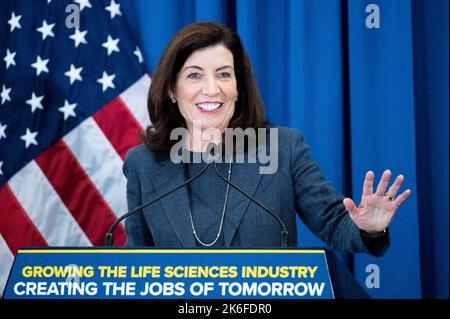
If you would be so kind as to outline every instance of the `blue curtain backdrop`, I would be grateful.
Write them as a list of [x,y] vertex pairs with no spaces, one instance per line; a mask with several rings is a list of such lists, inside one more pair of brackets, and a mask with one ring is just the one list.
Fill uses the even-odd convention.
[[[137,0],[122,2],[122,10],[140,43],[150,75],[154,71],[162,51],[169,40],[181,27],[194,21],[213,20],[226,24],[238,32],[251,58],[261,93],[266,106],[267,120],[277,125],[295,127],[302,131],[314,157],[336,189],[359,202],[365,171],[374,170],[377,181],[384,169],[389,168],[395,175],[404,174],[406,178],[405,187],[412,189],[412,195],[399,211],[391,225],[391,248],[384,257],[376,258],[365,255],[343,256],[361,284],[365,287],[366,265],[377,264],[380,270],[380,288],[366,288],[371,296],[377,298],[448,298],[448,248],[448,207],[448,109],[448,0],[349,0],[345,1],[333,0]],[[313,235],[299,222],[299,244],[303,247],[323,246],[322,242]],[[367,28],[365,22],[368,15],[365,8],[370,4],[376,4],[380,10],[380,28]]]

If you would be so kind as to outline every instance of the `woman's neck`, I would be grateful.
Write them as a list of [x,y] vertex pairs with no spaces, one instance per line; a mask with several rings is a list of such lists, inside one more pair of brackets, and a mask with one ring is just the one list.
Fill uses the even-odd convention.
[[194,133],[189,129],[187,134],[184,147],[188,150],[195,152],[205,152],[209,143],[221,144],[222,140],[222,134],[219,135],[217,129],[216,134],[208,134],[208,131],[202,131]]

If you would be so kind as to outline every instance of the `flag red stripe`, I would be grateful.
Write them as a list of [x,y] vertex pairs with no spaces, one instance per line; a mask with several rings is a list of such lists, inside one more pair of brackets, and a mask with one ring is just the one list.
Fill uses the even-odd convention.
[[122,159],[124,159],[127,151],[131,148],[141,143],[139,138],[139,134],[142,129],[139,123],[119,96],[118,96],[96,113],[93,117],[106,136]]
[[1,205],[0,214],[0,231],[8,246],[14,255],[15,255],[20,248],[26,246],[47,246],[47,242],[27,215],[7,184],[0,188],[0,201]]
[[[103,245],[103,238],[109,226],[116,220],[116,215],[112,211],[78,162],[76,158],[62,139],[35,159],[52,185],[87,236],[94,245]],[[122,245],[126,238],[123,225],[118,225],[115,234],[115,244]]]

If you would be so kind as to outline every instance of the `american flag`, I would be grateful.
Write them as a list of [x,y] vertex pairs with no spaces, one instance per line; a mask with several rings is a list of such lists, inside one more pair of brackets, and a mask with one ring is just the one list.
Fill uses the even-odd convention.
[[[151,80],[145,69],[141,52],[135,41],[117,0],[76,0],[72,2],[63,0],[0,0],[0,88],[1,92],[0,109],[0,296],[4,288],[14,256],[19,248],[25,246],[91,246],[102,245],[104,235],[109,225],[126,211],[126,180],[121,170],[126,151],[139,143],[138,132],[149,124],[146,106],[146,97]],[[123,225],[119,225],[115,235],[115,245],[122,245],[126,238]],[[73,26],[79,9],[79,25]]]

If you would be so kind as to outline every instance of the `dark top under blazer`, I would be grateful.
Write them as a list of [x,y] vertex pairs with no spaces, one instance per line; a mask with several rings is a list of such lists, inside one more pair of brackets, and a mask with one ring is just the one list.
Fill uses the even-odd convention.
[[[233,175],[231,180],[247,192],[252,195],[279,215],[289,230],[289,246],[297,246],[296,211],[309,229],[326,243],[331,248],[351,253],[366,252],[375,255],[383,255],[389,245],[389,238],[388,234],[371,243],[363,240],[360,231],[350,218],[342,202],[343,198],[324,178],[319,167],[308,153],[309,147],[304,143],[303,136],[299,131],[291,128],[278,128],[278,170],[273,174],[260,174],[258,163],[233,163]],[[196,243],[192,230],[189,215],[188,190],[184,187],[128,218],[125,223],[127,238],[126,246],[131,247],[154,245],[158,247],[195,247]],[[180,184],[185,180],[183,164],[175,164],[168,159],[164,161],[157,161],[152,153],[143,144],[128,150],[122,170],[127,178],[127,191],[128,209],[130,210]],[[224,225],[223,234],[225,247],[262,248],[280,246],[280,226],[276,220],[236,190],[231,187]]]

